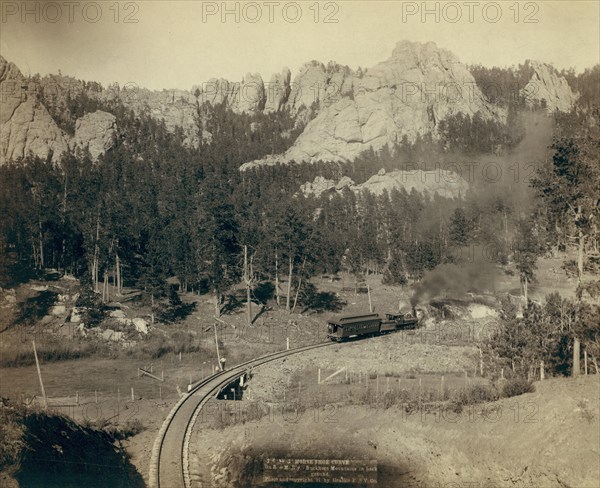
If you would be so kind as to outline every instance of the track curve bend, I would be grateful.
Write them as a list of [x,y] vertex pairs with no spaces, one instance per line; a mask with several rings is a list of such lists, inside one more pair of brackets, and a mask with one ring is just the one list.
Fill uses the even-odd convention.
[[294,354],[334,344],[333,342],[325,342],[274,353],[254,359],[213,375],[195,384],[189,392],[182,397],[172,409],[161,426],[153,447],[149,475],[149,487],[154,488],[188,488],[192,485],[189,476],[188,453],[188,446],[192,428],[199,413],[206,402],[211,398],[218,394],[221,389],[235,380],[252,368]]

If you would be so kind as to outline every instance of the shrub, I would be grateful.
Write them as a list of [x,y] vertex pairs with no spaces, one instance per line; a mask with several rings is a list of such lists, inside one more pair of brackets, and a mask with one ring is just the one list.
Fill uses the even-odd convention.
[[494,401],[498,399],[499,397],[498,391],[493,387],[486,385],[473,385],[471,386],[457,391],[451,398],[450,405],[453,410],[457,412],[461,411],[462,407],[482,403]]
[[8,404],[8,401],[2,398],[2,405],[0,408],[0,438],[3,440],[0,443],[0,470],[13,472],[19,468],[23,450],[26,446],[23,438],[24,434],[24,428],[22,423],[23,409]]
[[145,428],[142,422],[138,419],[128,419],[125,423],[115,426],[111,430],[103,429],[108,433],[116,440],[122,440],[136,435],[144,430]]
[[87,419],[82,422],[82,426],[85,428],[105,433],[114,441],[127,439],[145,430],[143,423],[138,419],[128,419],[125,423],[119,424],[113,424],[107,419],[102,418],[92,421]]
[[174,323],[182,321],[194,311],[196,307],[196,302],[188,303],[183,303],[180,298],[174,286],[171,286],[169,290],[169,304],[160,304],[157,308],[157,315],[158,320],[164,323]]
[[80,295],[75,305],[82,310],[82,321],[85,325],[86,328],[92,328],[98,326],[104,319],[108,309],[102,302],[98,294],[94,292],[91,286],[83,286]]
[[52,291],[42,291],[32,297],[27,298],[25,301],[19,304],[20,309],[19,314],[15,322],[17,324],[33,324],[49,313],[49,311],[56,301],[58,294]]
[[515,379],[510,379],[503,385],[502,390],[502,396],[508,398],[536,391],[534,385],[529,381],[525,379],[519,378],[513,378]]

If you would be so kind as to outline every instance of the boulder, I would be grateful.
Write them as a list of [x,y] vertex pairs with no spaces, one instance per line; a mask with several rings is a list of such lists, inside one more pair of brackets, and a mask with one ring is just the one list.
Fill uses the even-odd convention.
[[340,191],[344,188],[349,187],[351,187],[355,185],[354,181],[349,177],[347,176],[343,176],[335,186],[336,190]]
[[106,329],[101,333],[101,337],[105,340],[115,341],[119,341],[123,339],[124,335],[124,333],[122,332],[118,332],[111,329]]
[[50,312],[52,316],[61,316],[66,314],[66,309],[65,305],[57,305],[53,306]]
[[70,322],[73,323],[79,323],[81,320],[81,315],[79,314],[79,310],[75,307],[74,306],[71,312]]
[[122,310],[118,310],[118,309],[110,312],[109,316],[112,318],[125,318],[126,316],[126,315]]
[[134,318],[132,321],[133,325],[137,331],[141,333],[146,334],[148,333],[148,325],[146,321],[142,318]]

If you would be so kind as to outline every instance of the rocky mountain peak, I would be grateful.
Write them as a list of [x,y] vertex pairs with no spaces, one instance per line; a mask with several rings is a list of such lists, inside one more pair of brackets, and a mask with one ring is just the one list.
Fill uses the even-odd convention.
[[458,63],[459,61],[455,55],[449,51],[438,47],[435,42],[422,43],[403,40],[398,42],[393,50],[388,62],[396,62],[406,66],[424,64],[437,64],[443,66],[452,63]]
[[35,156],[46,158],[52,153],[54,162],[67,149],[67,142],[64,134],[58,127],[44,106],[38,102],[35,91],[30,89],[29,84],[15,65],[0,56],[0,91],[2,98],[0,105],[0,164],[10,160],[22,158],[31,153]]
[[13,63],[8,61],[0,54],[0,82],[4,82],[6,80],[21,80],[24,78],[18,67]]
[[578,97],[571,89],[566,79],[558,74],[552,66],[542,62],[536,61],[530,61],[530,66],[533,68],[534,72],[528,84],[521,90],[521,94],[525,97],[530,106],[537,104],[542,105],[549,112],[553,112],[557,111],[568,112],[572,109]]
[[416,42],[403,41],[398,43],[388,59],[366,70],[362,76],[343,70],[338,70],[338,77],[328,77],[322,65],[311,63],[306,65],[299,82],[293,86],[290,99],[295,106],[302,104],[306,106],[314,100],[314,94],[305,92],[313,86],[335,87],[334,91],[326,91],[319,114],[308,124],[293,146],[283,155],[273,156],[241,166],[243,171],[256,165],[294,162],[337,161],[351,161],[367,149],[379,150],[387,145],[391,147],[405,136],[412,141],[420,134],[435,133],[439,122],[448,116],[461,113],[471,116],[477,113],[484,119],[504,120],[505,112],[493,106],[485,99],[468,69],[450,52],[439,48],[432,42],[424,44]]

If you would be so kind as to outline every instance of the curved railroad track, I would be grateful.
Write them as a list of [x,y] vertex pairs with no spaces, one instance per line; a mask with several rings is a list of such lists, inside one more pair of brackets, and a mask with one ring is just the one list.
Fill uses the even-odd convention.
[[274,353],[254,359],[213,375],[195,384],[191,390],[179,400],[168,415],[160,429],[153,447],[149,475],[150,488],[190,488],[191,482],[189,474],[188,447],[192,429],[196,419],[205,403],[216,395],[226,386],[254,367],[294,354],[334,344],[333,342],[325,342]]

